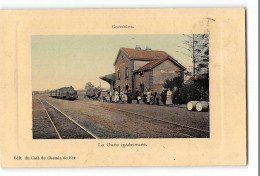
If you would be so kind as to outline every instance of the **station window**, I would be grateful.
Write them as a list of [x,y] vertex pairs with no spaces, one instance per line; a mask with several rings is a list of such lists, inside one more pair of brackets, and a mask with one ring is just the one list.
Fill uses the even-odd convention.
[[121,73],[119,69],[118,71],[118,79],[119,81],[121,77]]
[[125,72],[125,78],[129,78],[129,71],[128,67],[126,67]]
[[142,77],[144,76],[144,72],[142,71],[138,73],[140,74],[139,75]]

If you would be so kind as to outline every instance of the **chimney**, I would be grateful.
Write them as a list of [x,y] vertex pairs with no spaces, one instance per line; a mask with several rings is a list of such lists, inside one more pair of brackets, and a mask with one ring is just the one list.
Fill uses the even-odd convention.
[[146,50],[149,50],[150,52],[151,48],[150,47],[146,46]]
[[136,45],[136,48],[135,49],[141,50],[141,46],[140,45]]

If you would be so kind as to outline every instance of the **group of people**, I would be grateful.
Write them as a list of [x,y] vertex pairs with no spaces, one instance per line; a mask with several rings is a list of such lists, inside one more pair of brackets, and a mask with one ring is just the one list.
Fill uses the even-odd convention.
[[[169,89],[163,89],[161,93],[151,91],[151,90],[146,87],[145,92],[144,91],[142,98],[139,94],[137,98],[137,102],[139,105],[139,100],[141,100],[142,99],[144,103],[154,105],[154,104],[159,105],[161,101],[163,105],[169,105],[173,104],[173,97],[172,99],[173,92]],[[135,91],[138,92],[139,92],[139,90]]]
[[119,103],[117,102],[126,103],[132,103],[132,95],[131,90],[124,90],[118,91],[117,89],[113,89],[113,91],[109,92],[100,99],[103,101],[110,102]]
[[141,100],[146,104],[149,104],[154,105],[154,104],[158,105],[160,104],[169,105],[173,104],[173,91],[164,88],[160,93],[151,91],[151,90],[146,87],[145,91],[142,94],[137,87],[133,95],[131,90],[119,90],[115,88],[111,92],[107,92],[106,95],[104,95],[98,100],[113,103],[132,103],[132,100],[136,100],[137,102],[137,104],[139,104]]

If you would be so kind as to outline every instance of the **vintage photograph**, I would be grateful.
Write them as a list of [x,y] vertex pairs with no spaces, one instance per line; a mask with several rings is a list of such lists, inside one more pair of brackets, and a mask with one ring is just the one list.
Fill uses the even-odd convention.
[[1,161],[2,167],[127,167],[205,166],[246,165],[248,161],[247,108],[247,85],[246,14],[246,8],[158,8],[88,9],[69,9],[5,10],[0,15],[1,33],[0,41],[2,48],[1,80],[2,106],[0,106],[1,118]]
[[209,93],[209,38],[207,34],[160,34],[149,35],[141,34],[125,35],[31,35],[32,90],[32,139],[103,139],[116,138],[120,139],[151,138],[210,138]]

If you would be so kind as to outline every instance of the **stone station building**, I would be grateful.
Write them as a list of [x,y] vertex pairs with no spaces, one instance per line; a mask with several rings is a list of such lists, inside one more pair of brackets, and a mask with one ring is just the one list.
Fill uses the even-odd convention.
[[146,87],[154,92],[161,92],[163,88],[163,84],[166,79],[170,79],[176,77],[183,77],[184,76],[183,72],[186,68],[183,66],[176,60],[164,51],[151,50],[150,48],[142,49],[137,45],[136,49],[126,48],[120,48],[114,63],[115,73],[113,73],[99,78],[108,82],[111,90],[115,88],[120,91],[125,90],[130,90],[133,92],[137,87],[142,94]]

